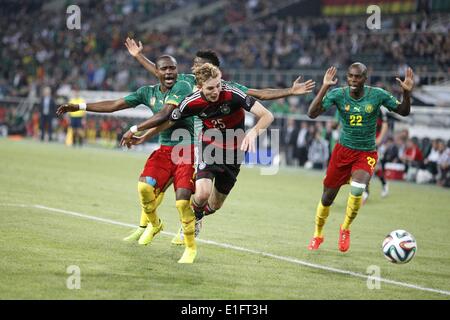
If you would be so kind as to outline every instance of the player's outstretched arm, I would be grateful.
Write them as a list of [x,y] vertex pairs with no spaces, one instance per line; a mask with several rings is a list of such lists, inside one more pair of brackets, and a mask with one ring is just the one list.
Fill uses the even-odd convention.
[[122,137],[121,141],[121,145],[124,146],[130,144],[134,134],[137,132],[142,131],[160,126],[166,122],[167,122],[165,130],[173,124],[168,122],[170,116],[175,107],[175,106],[170,104],[166,104],[161,110],[145,121],[137,125],[132,126]]
[[410,114],[411,101],[410,96],[411,96],[411,92],[414,86],[414,76],[413,71],[412,69],[408,67],[406,71],[404,82],[400,80],[402,79],[396,78],[403,90],[403,99],[401,103],[395,111],[397,113],[403,116],[406,116]]
[[338,80],[335,77],[338,70],[334,67],[330,67],[326,72],[324,76],[323,83],[318,93],[311,103],[308,110],[308,116],[313,119],[315,118],[325,111],[322,105],[322,101],[325,95],[330,87],[331,86],[336,84]]
[[112,113],[112,112],[128,108],[131,108],[122,97],[121,99],[104,101],[97,102],[93,103],[83,104],[65,104],[61,105],[57,108],[56,115],[60,116],[65,113],[70,112],[81,110],[85,110],[93,112],[104,113]]
[[131,148],[132,145],[137,145],[141,144],[157,135],[162,131],[170,127],[172,125],[168,121],[163,123],[163,124],[156,127],[150,129],[146,131],[143,135],[139,136],[133,135],[126,145],[128,147],[126,148]]
[[256,152],[256,140],[257,136],[261,134],[264,129],[268,128],[271,123],[273,122],[274,118],[273,114],[268,110],[260,103],[257,100],[250,110],[250,112],[254,114],[258,119],[258,120],[254,127],[249,130],[246,135],[242,142],[241,147],[241,151],[245,151]]
[[142,41],[139,41],[139,45],[136,44],[135,40],[128,37],[126,40],[125,45],[127,48],[129,53],[148,71],[157,78],[156,68],[155,64],[147,58],[142,54],[143,46],[141,42]]
[[305,82],[301,82],[302,80],[302,76],[299,76],[293,83],[292,87],[288,88],[280,89],[274,89],[270,88],[262,89],[249,89],[247,93],[249,95],[260,100],[270,100],[287,97],[293,95],[301,95],[306,94],[311,92],[315,85],[315,83],[312,79]]

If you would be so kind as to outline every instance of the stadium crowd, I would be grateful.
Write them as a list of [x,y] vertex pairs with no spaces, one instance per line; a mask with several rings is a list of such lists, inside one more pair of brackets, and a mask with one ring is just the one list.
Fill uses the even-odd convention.
[[[44,1],[21,1],[2,3],[0,25],[1,56],[0,67],[0,96],[26,96],[31,84],[57,86],[67,83],[76,84],[82,89],[131,91],[149,81],[148,77],[124,49],[123,43],[126,36],[132,36],[144,43],[144,55],[153,58],[165,53],[176,56],[181,71],[188,72],[195,52],[205,46],[212,48],[219,53],[225,69],[273,69],[286,70],[294,68],[322,68],[327,65],[345,67],[352,61],[364,61],[369,67],[393,72],[401,75],[407,64],[414,66],[417,74],[435,71],[448,74],[450,63],[450,39],[447,35],[450,25],[443,15],[437,13],[429,14],[384,16],[381,31],[369,33],[365,27],[366,17],[339,18],[331,17],[312,18],[300,17],[282,19],[274,15],[263,16],[269,7],[268,2],[260,0],[230,1],[223,7],[205,16],[195,17],[182,28],[173,28],[163,32],[152,29],[139,30],[138,25],[148,22],[148,16],[154,18],[184,6],[188,1],[144,1],[128,0],[102,1],[88,0],[80,3],[82,30],[67,30],[66,25],[67,15],[56,14],[49,9],[43,11]],[[8,10],[19,11],[15,15],[7,14]],[[200,6],[205,5],[206,1],[198,0]],[[282,6],[286,0],[276,2]],[[26,14],[28,19],[21,19]]]

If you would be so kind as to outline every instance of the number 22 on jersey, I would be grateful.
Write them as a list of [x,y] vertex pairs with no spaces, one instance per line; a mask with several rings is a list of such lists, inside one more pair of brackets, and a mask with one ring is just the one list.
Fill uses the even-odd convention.
[[362,116],[360,115],[350,115],[349,119],[350,121],[350,125],[353,126],[362,126]]

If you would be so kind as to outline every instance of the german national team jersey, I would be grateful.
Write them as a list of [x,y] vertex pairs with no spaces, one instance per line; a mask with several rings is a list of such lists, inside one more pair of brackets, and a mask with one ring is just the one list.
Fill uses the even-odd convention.
[[[195,76],[194,74],[178,74],[178,75],[177,79],[183,81],[190,83],[193,88],[193,92],[198,90]],[[202,130],[203,125],[201,119],[200,119],[196,116],[194,116],[194,118],[195,138],[196,136],[197,138]],[[249,89],[246,87],[242,85],[235,82],[228,81],[222,80],[222,85],[227,85],[232,86],[239,89],[240,90],[245,93],[247,93]],[[198,141],[196,138],[196,142]]]
[[[138,105],[143,104],[149,107],[154,114],[158,112],[163,108],[165,104],[171,104],[177,106],[188,95],[192,93],[192,87],[188,82],[178,80],[171,89],[165,92],[161,92],[160,88],[160,84],[151,86],[144,86],[140,88],[135,92],[125,97],[124,99],[129,106],[135,107]],[[194,142],[194,122],[192,118],[185,118],[174,126],[161,132],[159,136],[159,141],[161,145],[172,146],[179,144],[181,142],[190,144]],[[172,132],[180,127],[188,130],[191,135],[191,141],[179,140],[172,140],[171,138]]]
[[[215,146],[222,148],[237,149],[239,141],[239,136],[232,136],[232,133],[239,129],[242,137],[244,133],[245,110],[250,111],[256,101],[253,97],[248,96],[240,90],[231,86],[224,85],[217,101],[213,103],[207,101],[200,91],[195,92],[188,96],[180,103],[179,107],[172,112],[171,121],[179,121],[188,117],[197,116],[203,121],[203,129],[202,140],[205,145],[213,144]],[[214,137],[220,136],[222,140],[218,142]],[[232,141],[227,141],[227,137],[233,139]]]
[[377,119],[380,111],[380,107],[383,106],[392,111],[396,110],[400,102],[391,94],[383,89],[375,87],[364,86],[364,94],[361,98],[356,100],[350,96],[349,87],[336,88],[328,92],[322,100],[322,106],[327,111],[332,105],[336,105],[339,115],[339,121],[341,125],[340,140],[340,144],[351,149],[366,151],[376,150],[376,145],[375,141],[376,133]]

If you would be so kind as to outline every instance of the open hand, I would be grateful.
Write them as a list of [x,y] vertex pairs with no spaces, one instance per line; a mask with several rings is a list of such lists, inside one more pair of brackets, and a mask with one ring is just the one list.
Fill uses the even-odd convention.
[[403,90],[409,92],[413,89],[414,83],[414,76],[412,68],[408,67],[406,71],[405,77],[404,81],[401,81],[401,79],[397,78],[396,79],[399,83]]
[[122,146],[128,146],[126,147],[130,148],[132,144],[133,133],[129,130],[122,136],[120,144]]
[[315,82],[311,79],[305,82],[301,82],[302,80],[302,76],[299,76],[293,83],[292,87],[291,88],[291,94],[294,95],[300,95],[312,92],[312,90],[315,86]]
[[326,72],[324,76],[323,83],[323,85],[326,85],[331,86],[336,84],[338,80],[339,79],[335,78],[337,71],[338,70],[334,67],[330,67]]
[[135,57],[140,54],[143,49],[143,45],[142,45],[141,41],[139,41],[139,45],[136,44],[135,40],[128,37],[127,38],[125,44],[130,54],[134,57]]
[[77,104],[64,104],[59,106],[56,112],[57,116],[60,116],[64,114],[64,113],[78,111],[79,109],[79,105]]
[[246,135],[242,142],[240,150],[245,152],[247,151],[252,152],[256,152],[256,141],[257,135],[256,131],[252,129]]

